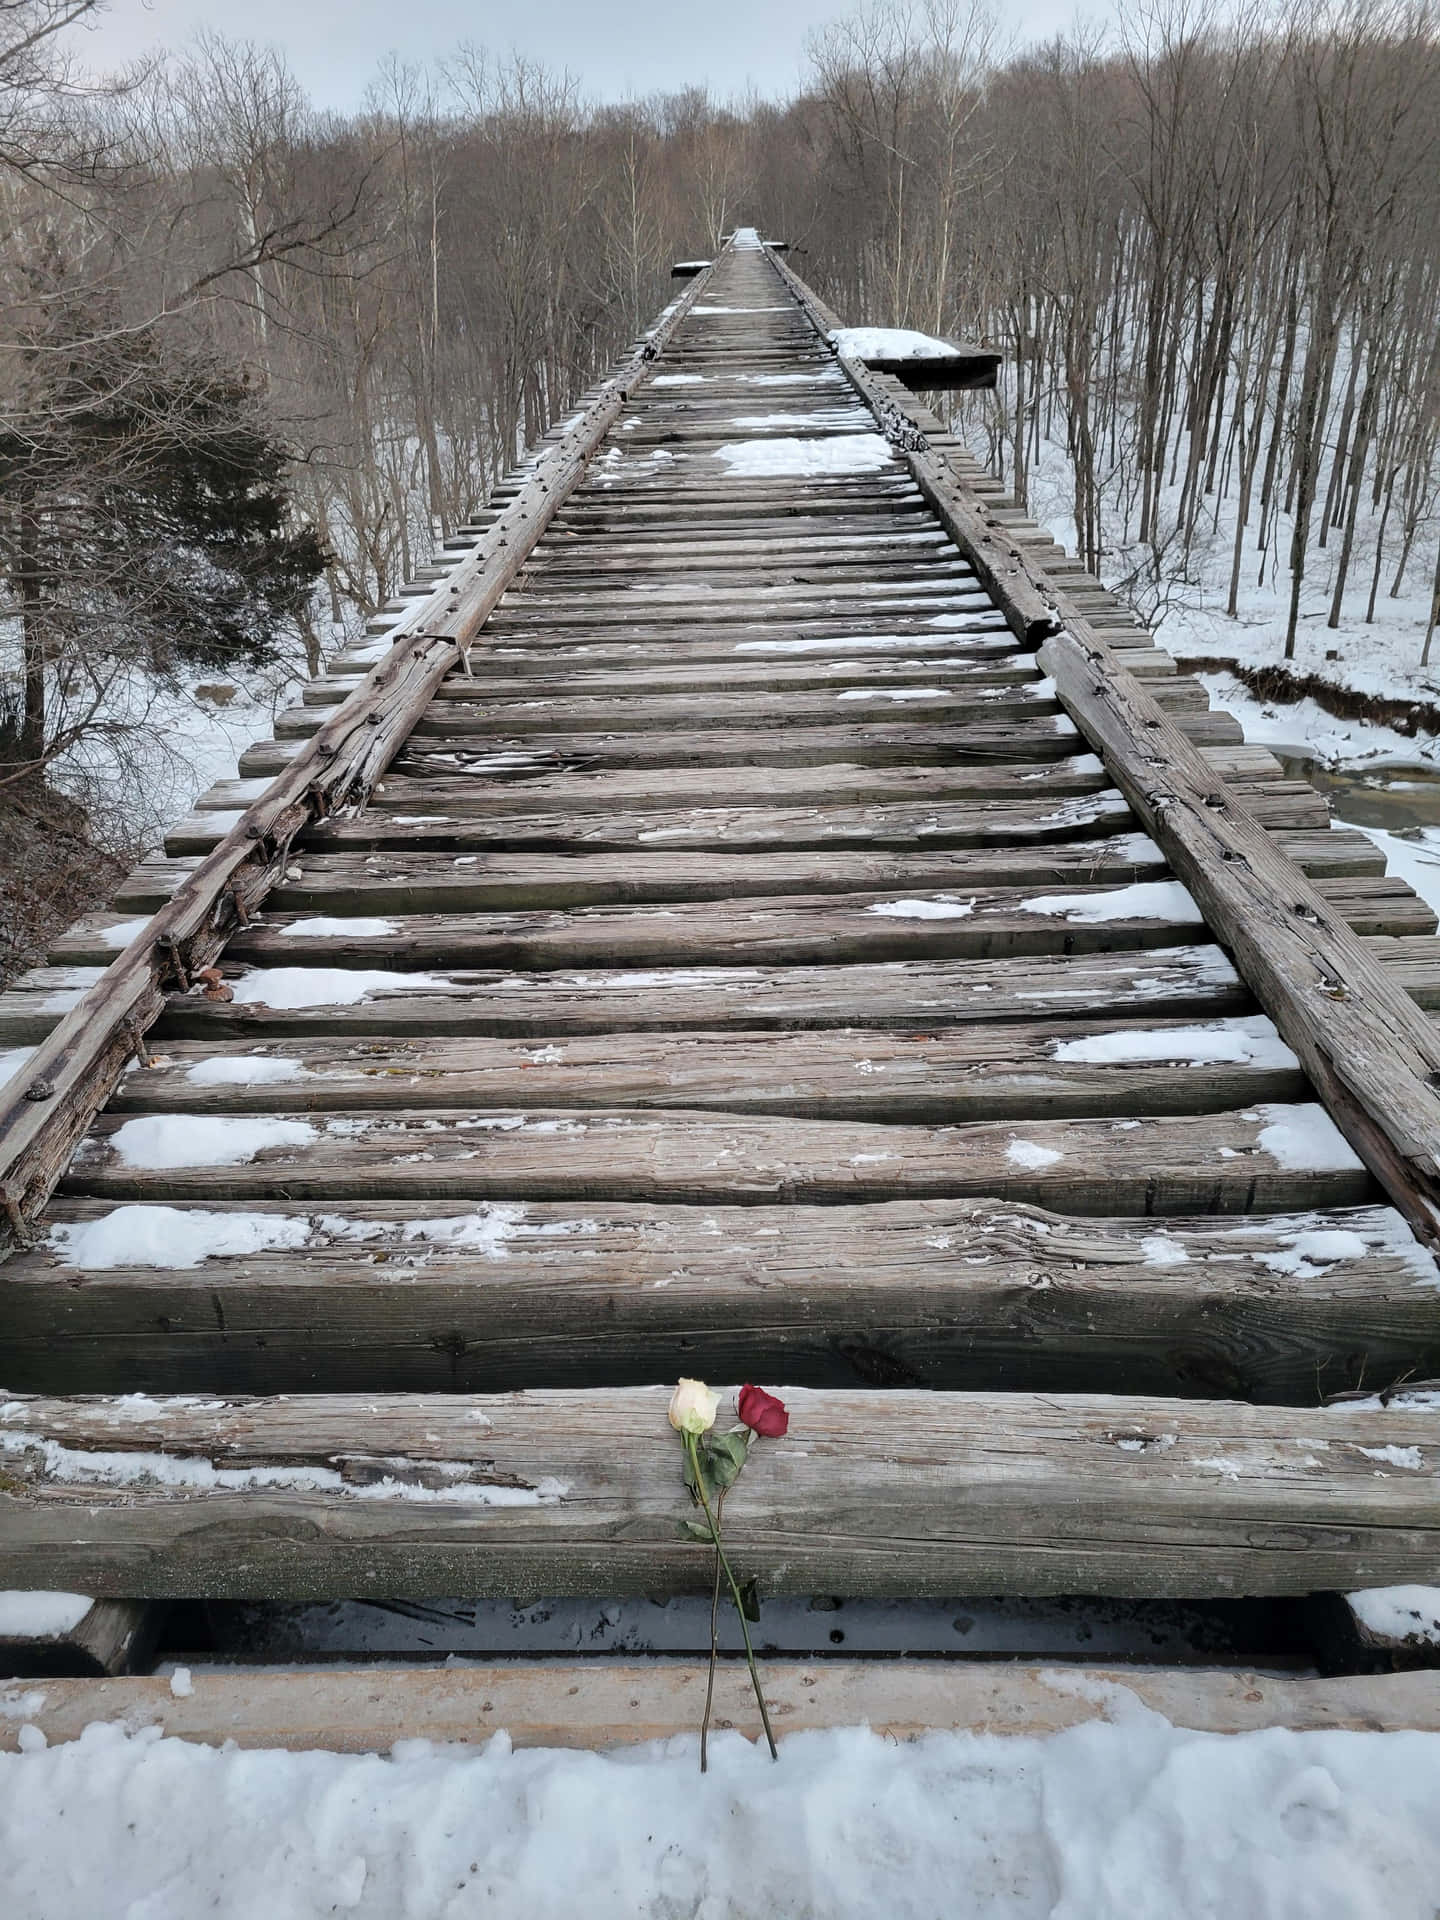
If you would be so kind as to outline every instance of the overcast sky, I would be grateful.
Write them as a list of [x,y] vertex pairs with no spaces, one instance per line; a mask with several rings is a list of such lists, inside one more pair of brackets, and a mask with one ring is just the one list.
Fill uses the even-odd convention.
[[[400,0],[206,0],[112,0],[93,25],[76,32],[75,47],[88,66],[107,70],[156,47],[180,47],[200,26],[279,47],[318,106],[344,109],[357,106],[380,58],[392,50],[419,62],[447,53],[467,39],[501,54],[516,49],[576,75],[589,97],[613,100],[700,83],[722,98],[755,88],[769,98],[788,95],[803,73],[805,37],[813,27],[854,10],[842,0],[647,0]],[[1013,0],[1002,8],[1008,24],[1033,37],[1062,30],[1074,15],[1074,0]],[[1106,10],[1092,0],[1090,13]]]

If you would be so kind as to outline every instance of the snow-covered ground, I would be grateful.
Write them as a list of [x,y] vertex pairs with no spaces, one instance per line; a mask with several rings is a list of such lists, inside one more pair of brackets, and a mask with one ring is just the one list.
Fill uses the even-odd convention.
[[[1379,515],[1360,516],[1339,627],[1327,625],[1341,545],[1341,530],[1332,529],[1326,549],[1312,546],[1302,591],[1295,658],[1283,661],[1290,581],[1287,563],[1292,520],[1281,513],[1263,557],[1257,548],[1258,510],[1245,532],[1236,616],[1226,614],[1235,525],[1235,501],[1207,498],[1201,533],[1187,560],[1173,543],[1167,551],[1162,585],[1139,583],[1130,590],[1163,646],[1179,657],[1223,657],[1251,667],[1282,665],[1355,692],[1440,706],[1440,639],[1428,667],[1421,664],[1440,526],[1435,516],[1418,531],[1398,597],[1390,597],[1400,550],[1395,518],[1391,519],[1372,623],[1365,620]],[[1250,740],[1271,740],[1308,751],[1333,765],[1427,762],[1440,766],[1440,739],[1338,719],[1315,702],[1257,702],[1228,677],[1211,692],[1240,719]],[[1076,549],[1071,470],[1063,445],[1047,440],[1029,482],[1029,510],[1070,552]],[[1113,503],[1106,515],[1106,550],[1100,571],[1107,584],[1120,586],[1141,569],[1147,550],[1125,541]],[[1173,485],[1162,498],[1162,523],[1172,526],[1179,500]]]
[[1118,1690],[1111,1717],[1043,1739],[943,1733],[904,1745],[860,1729],[796,1734],[783,1741],[778,1765],[732,1732],[712,1740],[710,1774],[699,1776],[694,1737],[608,1754],[513,1748],[502,1733],[475,1750],[406,1743],[384,1757],[217,1749],[97,1725],[77,1743],[46,1750],[36,1729],[26,1752],[0,1757],[0,1853],[7,1920],[196,1920],[315,1920],[338,1913],[392,1920],[859,1920],[1040,1920],[1433,1920],[1440,1877],[1440,1735],[1261,1732],[1228,1737],[1180,1731]]

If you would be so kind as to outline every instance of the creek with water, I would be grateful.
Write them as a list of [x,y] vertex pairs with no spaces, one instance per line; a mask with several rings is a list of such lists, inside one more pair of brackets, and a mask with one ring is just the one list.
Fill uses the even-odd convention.
[[1306,780],[1327,797],[1337,820],[1405,835],[1416,829],[1440,828],[1440,769],[1427,764],[1337,768],[1306,754],[1302,748],[1268,743],[1290,779]]

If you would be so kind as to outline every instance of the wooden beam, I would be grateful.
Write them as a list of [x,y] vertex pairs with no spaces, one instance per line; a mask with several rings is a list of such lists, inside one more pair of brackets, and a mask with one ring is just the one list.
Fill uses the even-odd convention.
[[[710,1551],[681,1528],[689,1505],[665,1387],[489,1396],[302,1396],[250,1400],[0,1399],[0,1577],[6,1585],[135,1597],[311,1598],[710,1591]],[[1238,1597],[1421,1582],[1432,1578],[1440,1548],[1435,1412],[1425,1407],[1255,1408],[1236,1403],[1051,1395],[788,1390],[789,1436],[760,1450],[726,1502],[727,1543],[733,1560],[767,1592],[939,1595],[1011,1593]]]
[[[503,1205],[448,1230],[429,1227],[435,1207],[361,1199],[333,1215],[306,1215],[284,1199],[227,1203],[208,1198],[148,1216],[96,1199],[52,1202],[53,1245],[12,1259],[0,1276],[8,1384],[25,1392],[490,1392],[542,1386],[613,1387],[672,1381],[682,1373],[752,1379],[777,1369],[795,1384],[1043,1392],[1090,1391],[1298,1403],[1411,1372],[1440,1374],[1440,1314],[1418,1268],[1427,1257],[1392,1210],[1366,1209],[1233,1219],[1084,1219],[999,1200],[903,1202],[855,1207],[692,1207],[581,1201]],[[214,1254],[187,1268],[142,1263],[182,1256],[190,1221],[218,1247],[230,1225],[238,1252]],[[95,1221],[124,1265],[95,1266]]]
[[[211,1746],[384,1754],[400,1739],[475,1745],[503,1729],[516,1747],[604,1750],[697,1733],[706,1691],[707,1669],[697,1662],[632,1663],[598,1659],[452,1667],[194,1670],[190,1692],[176,1696],[167,1678],[47,1682],[43,1689],[15,1690],[14,1711],[0,1718],[0,1752],[17,1752],[23,1725],[37,1726],[52,1746],[76,1741],[92,1723],[110,1723],[131,1732],[154,1727],[168,1737]],[[946,1661],[765,1661],[764,1684],[777,1735],[861,1724],[888,1738],[909,1740],[941,1729],[1036,1738],[1100,1720],[1137,1703],[1179,1727],[1226,1736],[1280,1727],[1293,1732],[1440,1732],[1440,1674],[1322,1679],[1188,1668],[1022,1666]],[[744,1667],[726,1659],[717,1678],[715,1725],[761,1737]]]

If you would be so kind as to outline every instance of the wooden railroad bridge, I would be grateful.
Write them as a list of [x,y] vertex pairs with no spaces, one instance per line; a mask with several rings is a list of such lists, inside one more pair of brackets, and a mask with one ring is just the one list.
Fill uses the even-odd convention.
[[[769,1595],[1291,1596],[1440,1581],[1440,1410],[1419,1384],[1439,1373],[1440,944],[1429,909],[1163,653],[1135,619],[1031,524],[898,379],[836,353],[830,315],[771,249],[739,235],[405,593],[97,913],[0,1001],[10,1078],[0,1098],[0,1164],[11,1251],[0,1269],[0,1586],[95,1595],[94,1661],[119,1667],[151,1600],[645,1594],[706,1588],[709,1555],[677,1527],[685,1502],[665,1398],[680,1373],[788,1389],[794,1425],[737,1488],[726,1521],[734,1553]],[[356,1740],[509,1720],[538,1737],[686,1724],[694,1672],[607,1668],[586,1688],[552,1669],[211,1682],[184,1702],[151,1679],[58,1682],[46,1696],[52,1738],[106,1709],[198,1731]],[[1023,1715],[1033,1674],[957,1664],[779,1673],[781,1723],[842,1711],[893,1724]],[[1142,1683],[1199,1724],[1440,1724],[1431,1677],[1241,1685],[1226,1676]]]

